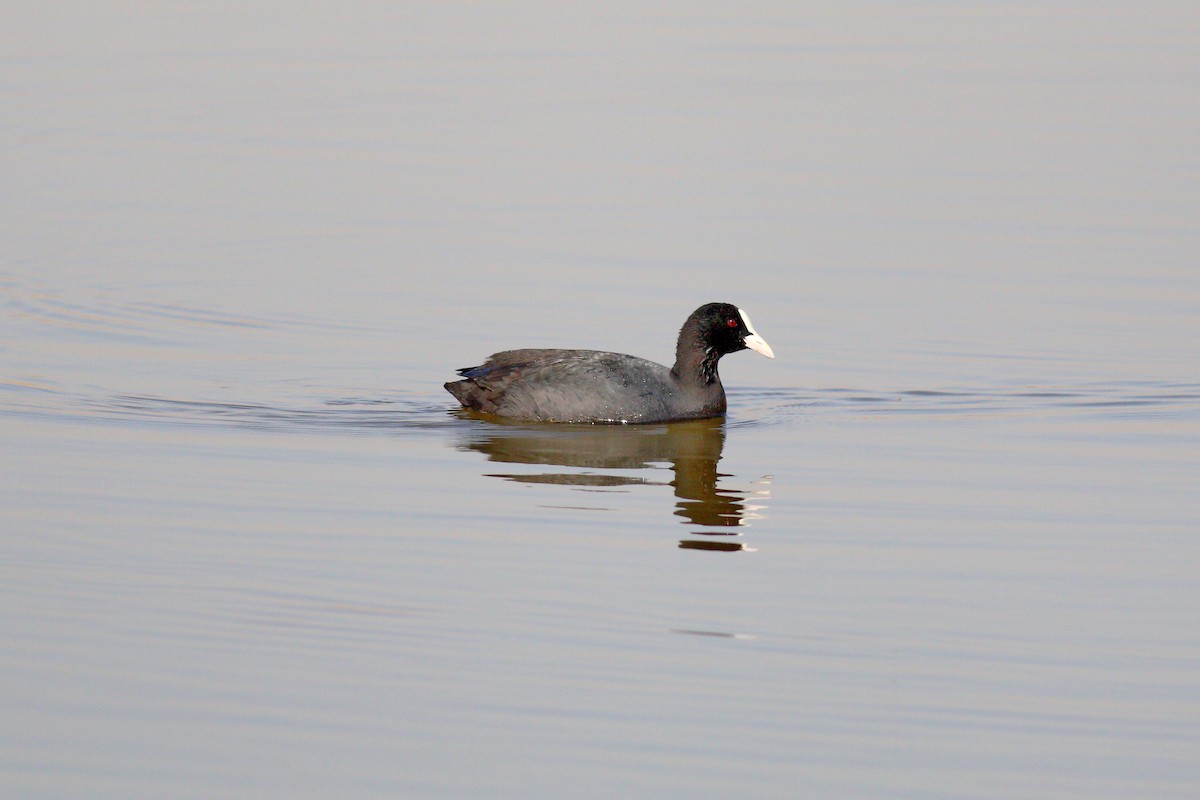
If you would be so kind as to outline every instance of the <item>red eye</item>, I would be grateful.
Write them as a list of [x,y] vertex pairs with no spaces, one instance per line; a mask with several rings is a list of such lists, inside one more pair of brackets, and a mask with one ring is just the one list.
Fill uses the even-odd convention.
[[727,323],[728,327],[733,328],[737,328],[738,324],[737,320],[733,318],[728,318]]

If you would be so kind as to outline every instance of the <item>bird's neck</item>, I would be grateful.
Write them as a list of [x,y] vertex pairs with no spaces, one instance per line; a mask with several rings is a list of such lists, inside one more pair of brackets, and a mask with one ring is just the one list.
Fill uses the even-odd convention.
[[719,379],[717,367],[720,355],[715,348],[698,349],[694,347],[685,347],[681,345],[677,350],[677,357],[672,373],[679,381],[704,386],[719,383]]

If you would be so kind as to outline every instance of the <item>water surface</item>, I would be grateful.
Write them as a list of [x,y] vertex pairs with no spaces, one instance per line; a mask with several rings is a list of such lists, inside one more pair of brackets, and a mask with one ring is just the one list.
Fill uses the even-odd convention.
[[[1200,749],[1200,368],[1196,14],[1182,5],[960,4],[711,7],[365,6],[342,12],[182,3],[20,8],[3,32],[0,224],[0,786],[12,797],[947,797],[962,798],[1195,797]],[[746,307],[779,357],[736,354],[721,362],[731,406],[727,420],[615,427],[506,424],[457,410],[440,384],[496,349],[521,346],[597,347],[669,361],[682,319],[711,299]]]

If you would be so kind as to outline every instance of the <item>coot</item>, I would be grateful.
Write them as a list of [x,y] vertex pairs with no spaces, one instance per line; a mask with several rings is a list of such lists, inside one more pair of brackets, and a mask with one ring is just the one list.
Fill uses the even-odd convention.
[[519,349],[492,354],[482,365],[457,370],[463,380],[445,383],[445,388],[467,408],[516,420],[576,423],[654,423],[721,416],[728,408],[716,365],[723,355],[749,348],[769,358],[775,358],[770,345],[754,331],[747,313],[728,303],[709,303],[697,309],[682,326],[677,343],[675,364],[671,368],[625,354],[588,350],[544,349]]

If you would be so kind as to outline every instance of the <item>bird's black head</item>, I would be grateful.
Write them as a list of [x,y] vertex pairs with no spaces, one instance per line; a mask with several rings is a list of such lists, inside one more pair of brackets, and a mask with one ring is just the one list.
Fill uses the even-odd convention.
[[774,358],[773,351],[764,339],[755,332],[746,314],[735,306],[725,303],[709,303],[696,310],[683,325],[678,338],[675,367],[671,370],[680,380],[691,381],[704,385],[719,384],[717,362],[723,355],[745,349],[751,349],[769,358]]
[[768,358],[774,358],[773,351],[767,343],[753,328],[747,315],[742,310],[731,304],[725,303],[709,303],[696,310],[685,325],[681,335],[687,330],[690,324],[695,323],[693,330],[697,343],[702,349],[714,351],[718,356],[746,349],[751,349]]

